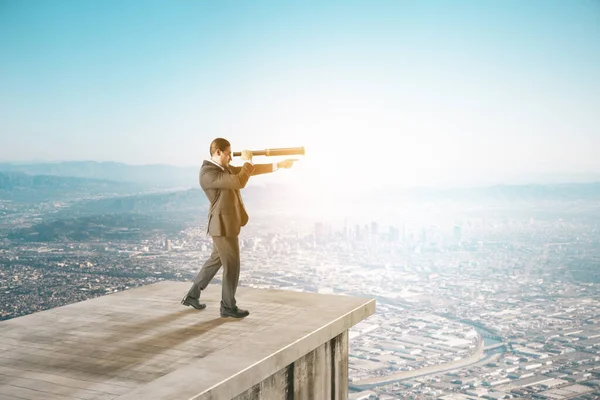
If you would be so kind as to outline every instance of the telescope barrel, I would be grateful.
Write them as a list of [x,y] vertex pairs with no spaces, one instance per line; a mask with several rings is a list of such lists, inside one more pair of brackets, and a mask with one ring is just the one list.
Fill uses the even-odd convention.
[[[305,155],[305,150],[303,146],[302,147],[282,148],[277,148],[261,150],[253,150],[252,153],[253,156],[277,156],[300,155]],[[233,152],[232,155],[233,157],[241,156],[241,152]]]

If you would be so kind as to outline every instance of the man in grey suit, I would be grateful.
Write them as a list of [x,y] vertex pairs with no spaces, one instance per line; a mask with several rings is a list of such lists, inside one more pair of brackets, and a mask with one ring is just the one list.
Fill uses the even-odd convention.
[[208,218],[208,233],[213,239],[213,251],[196,276],[190,289],[182,300],[182,305],[191,306],[197,309],[204,309],[207,305],[199,302],[201,291],[205,289],[221,267],[223,265],[222,294],[220,313],[222,317],[230,317],[240,318],[248,316],[250,312],[237,308],[235,296],[240,272],[240,254],[238,237],[242,226],[246,225],[249,219],[240,194],[240,189],[244,188],[251,176],[273,172],[279,168],[291,168],[295,160],[286,160],[270,164],[252,164],[252,152],[247,150],[242,151],[241,158],[246,162],[240,167],[230,165],[232,157],[230,143],[226,139],[216,138],[211,142],[210,151],[211,159],[204,161],[200,170],[199,182],[210,203]]

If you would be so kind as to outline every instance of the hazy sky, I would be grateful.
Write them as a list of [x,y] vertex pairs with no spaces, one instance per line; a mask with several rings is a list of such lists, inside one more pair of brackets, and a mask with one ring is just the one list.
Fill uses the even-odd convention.
[[0,1],[0,161],[58,160],[93,160],[145,164],[160,163],[197,166],[208,154],[208,145],[215,136],[227,137],[236,149],[305,146],[308,154],[293,170],[281,172],[275,179],[317,180],[367,188],[406,184],[441,185],[501,182],[557,173],[600,174],[600,0],[350,1],[80,1]]

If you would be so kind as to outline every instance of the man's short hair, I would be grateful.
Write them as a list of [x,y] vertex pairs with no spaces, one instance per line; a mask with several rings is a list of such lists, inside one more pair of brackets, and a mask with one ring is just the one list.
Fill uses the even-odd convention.
[[223,138],[216,138],[211,142],[210,147],[210,154],[212,157],[217,150],[217,149],[222,151],[223,153],[228,147],[232,147],[231,146],[229,141]]

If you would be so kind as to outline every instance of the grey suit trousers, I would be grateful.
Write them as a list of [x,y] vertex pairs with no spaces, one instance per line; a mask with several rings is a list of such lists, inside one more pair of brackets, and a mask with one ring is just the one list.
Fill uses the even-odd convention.
[[201,290],[204,290],[212,280],[219,270],[222,265],[223,267],[222,298],[221,303],[221,307],[232,309],[236,307],[235,295],[238,284],[240,272],[240,253],[238,237],[212,236],[213,244],[213,250],[211,255],[205,262],[193,281],[194,282],[187,295],[192,298],[199,298]]

